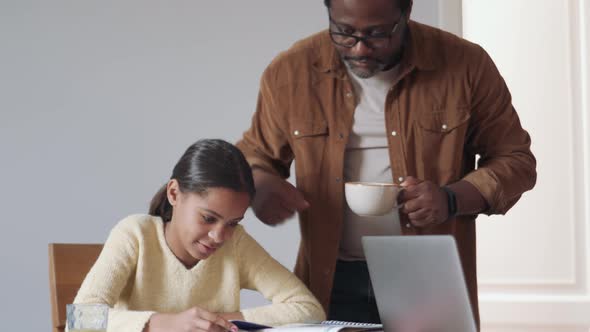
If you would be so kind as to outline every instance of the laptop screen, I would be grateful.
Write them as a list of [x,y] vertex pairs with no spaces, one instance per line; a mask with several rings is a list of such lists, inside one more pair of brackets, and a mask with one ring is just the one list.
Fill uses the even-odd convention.
[[431,331],[444,332],[475,332],[476,328],[470,304],[463,274],[454,239],[450,236],[367,236],[362,239],[365,254],[380,316],[386,332],[427,332]]

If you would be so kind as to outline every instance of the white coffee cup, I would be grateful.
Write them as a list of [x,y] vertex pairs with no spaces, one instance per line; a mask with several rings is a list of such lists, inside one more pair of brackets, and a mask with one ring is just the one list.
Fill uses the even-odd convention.
[[399,194],[404,188],[396,184],[390,183],[358,182],[345,182],[345,195],[346,201],[350,209],[356,214],[362,216],[381,216],[386,214],[398,207],[397,199]]

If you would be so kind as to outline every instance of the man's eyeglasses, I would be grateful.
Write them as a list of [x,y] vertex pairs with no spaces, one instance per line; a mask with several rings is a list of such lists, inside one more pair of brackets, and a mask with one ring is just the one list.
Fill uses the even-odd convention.
[[[384,48],[388,47],[392,36],[397,30],[404,16],[402,12],[401,17],[396,23],[391,31],[386,33],[378,33],[368,34],[365,36],[357,36],[357,35],[334,31],[330,27],[329,33],[332,40],[335,44],[343,47],[350,48],[354,47],[357,43],[361,41],[369,48],[373,49]],[[332,20],[331,16],[328,18],[333,25],[337,26],[337,23]]]

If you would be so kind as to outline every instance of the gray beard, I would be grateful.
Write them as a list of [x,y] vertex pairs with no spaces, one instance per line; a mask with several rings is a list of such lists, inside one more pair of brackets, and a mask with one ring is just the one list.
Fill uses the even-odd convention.
[[364,79],[370,78],[372,77],[384,69],[387,66],[384,64],[380,64],[372,70],[368,71],[360,70],[357,69],[351,65],[346,61],[343,61],[349,70],[351,72],[356,76],[359,78]]

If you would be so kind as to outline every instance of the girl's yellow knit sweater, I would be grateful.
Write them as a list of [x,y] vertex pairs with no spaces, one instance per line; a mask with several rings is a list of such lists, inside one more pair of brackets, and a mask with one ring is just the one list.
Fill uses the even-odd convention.
[[[108,332],[140,332],[154,312],[176,313],[197,306],[212,312],[242,312],[246,320],[274,326],[290,323],[320,321],[326,317],[319,303],[302,282],[293,274],[270,256],[242,227],[238,226],[232,238],[207,259],[188,269],[178,260],[167,245],[164,235],[164,225],[161,218],[148,215],[133,215],[124,219],[113,228],[98,259],[86,277],[73,303],[104,303],[110,305]],[[240,310],[240,289],[256,290],[273,303],[260,307]]]

